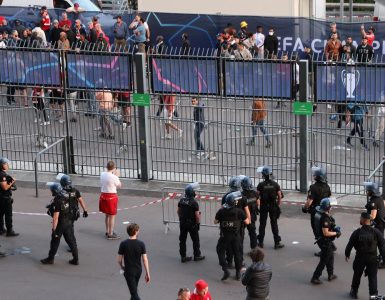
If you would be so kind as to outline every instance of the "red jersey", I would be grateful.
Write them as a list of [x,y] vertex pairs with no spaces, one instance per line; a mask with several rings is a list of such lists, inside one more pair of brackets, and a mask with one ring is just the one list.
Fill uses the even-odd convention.
[[42,18],[40,22],[41,26],[41,28],[43,31],[47,31],[50,30],[51,24],[50,18],[48,14],[48,12],[46,15],[42,16]]
[[59,21],[59,28],[63,28],[64,25],[67,25],[69,29],[70,28],[72,27],[72,21],[68,19],[67,20],[63,20]]
[[366,33],[366,37],[369,45],[372,46],[373,46],[373,43],[375,39],[375,35],[372,33],[373,34]]
[[195,292],[191,295],[190,300],[212,300],[212,298],[210,293],[209,291],[205,294],[207,295],[201,296],[199,295],[195,293]]

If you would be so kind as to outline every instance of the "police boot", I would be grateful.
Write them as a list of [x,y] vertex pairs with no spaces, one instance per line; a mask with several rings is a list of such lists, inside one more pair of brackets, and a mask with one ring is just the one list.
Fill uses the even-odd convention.
[[54,259],[52,259],[48,257],[46,258],[41,260],[41,263],[44,264],[54,264]]
[[338,278],[337,277],[337,276],[333,274],[332,274],[328,276],[328,281],[332,281]]
[[235,280],[239,281],[241,277],[241,273],[240,270],[238,270],[236,271]]
[[356,291],[353,289],[352,288],[349,294],[352,299],[358,299],[357,291]]
[[1,252],[0,250],[0,258],[6,257],[8,255],[4,252]]
[[274,249],[280,249],[284,247],[284,244],[280,242],[279,242],[274,245]]
[[14,232],[16,231],[10,230],[12,231],[8,231],[6,235],[6,237],[14,237],[19,236],[19,233]]
[[6,233],[6,229],[4,227],[0,229],[0,235],[2,235]]
[[74,259],[69,260],[69,264],[75,265],[79,265],[79,263],[78,259],[72,258]]
[[221,279],[223,281],[228,279],[230,275],[229,271],[225,268],[223,268],[224,273]]
[[200,255],[198,256],[194,256],[194,261],[200,261],[205,259],[205,256]]
[[321,251],[317,252],[316,253],[315,251],[314,256],[319,257],[321,256]]
[[322,281],[318,278],[313,277],[311,280],[311,283],[317,285],[322,284]]
[[181,262],[184,263],[188,262],[192,260],[192,257],[181,257]]

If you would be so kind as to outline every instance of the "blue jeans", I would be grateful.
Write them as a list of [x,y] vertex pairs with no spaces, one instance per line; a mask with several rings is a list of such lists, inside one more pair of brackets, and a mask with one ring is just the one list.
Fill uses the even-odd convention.
[[196,123],[195,126],[194,134],[194,138],[196,145],[196,150],[199,151],[204,151],[204,147],[202,142],[201,139],[201,133],[203,132],[204,128],[204,124],[200,123]]
[[98,104],[95,97],[95,93],[93,92],[86,92],[87,105],[89,113],[97,114],[99,110]]
[[258,130],[259,128],[261,132],[262,132],[266,140],[266,142],[269,142],[269,139],[268,132],[264,125],[264,120],[259,120],[252,124],[252,140],[254,140]]

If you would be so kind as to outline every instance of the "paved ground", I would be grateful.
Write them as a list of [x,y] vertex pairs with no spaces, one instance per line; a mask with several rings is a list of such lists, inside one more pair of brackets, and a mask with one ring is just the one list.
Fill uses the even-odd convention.
[[[12,238],[0,237],[2,248],[14,254],[0,260],[1,300],[44,299],[88,299],[92,300],[117,299],[129,299],[128,291],[115,260],[119,241],[108,241],[104,239],[103,215],[97,213],[91,214],[88,219],[81,219],[76,224],[76,231],[80,252],[80,266],[71,266],[67,262],[70,257],[62,243],[54,266],[43,266],[38,261],[47,255],[50,232],[50,218],[44,214],[44,206],[51,199],[47,190],[40,190],[40,198],[34,198],[34,190],[20,186],[15,196],[15,229],[21,233],[20,237]],[[161,205],[157,203],[136,208],[124,210],[118,213],[116,230],[124,236],[125,221],[138,222],[141,226],[140,238],[147,244],[152,276],[152,282],[147,286],[141,281],[140,292],[143,300],[156,299],[174,299],[178,288],[184,286],[192,288],[195,279],[202,278],[208,281],[214,299],[231,300],[245,298],[245,290],[240,283],[233,280],[220,283],[221,272],[215,251],[218,234],[217,228],[202,228],[200,233],[203,253],[208,257],[205,262],[181,264],[178,257],[178,227],[171,224],[169,233],[165,235],[163,226]],[[269,230],[265,241],[266,259],[273,266],[273,278],[271,284],[271,299],[348,299],[347,293],[349,289],[352,273],[351,264],[344,261],[343,251],[352,230],[357,227],[359,210],[334,209],[333,214],[345,233],[336,242],[338,249],[335,259],[335,273],[340,277],[332,283],[326,282],[321,286],[314,287],[308,282],[319,259],[312,255],[316,249],[313,244],[308,216],[301,213],[297,205],[285,205],[280,223],[281,234],[286,247],[278,251],[273,250],[273,243]],[[120,208],[128,208],[159,199],[160,197],[145,197],[121,195]],[[94,193],[84,193],[90,212],[96,212],[98,205],[98,195]],[[379,273],[379,291],[385,293],[385,277],[382,269]],[[361,299],[365,299],[368,291],[365,278],[359,293]],[[24,215],[20,213],[36,213],[44,215]],[[191,253],[191,242],[187,247]]]

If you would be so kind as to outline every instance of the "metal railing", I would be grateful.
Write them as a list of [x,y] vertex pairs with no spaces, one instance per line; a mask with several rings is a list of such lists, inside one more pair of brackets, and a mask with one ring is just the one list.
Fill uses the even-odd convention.
[[[66,145],[61,149],[67,149],[66,140],[66,138],[62,138],[52,144],[47,146],[46,148],[37,153],[34,159],[34,163],[35,183],[35,194],[37,198],[39,194],[38,191],[38,161],[42,154],[43,154],[52,148],[59,144],[65,143],[64,144]],[[65,170],[69,170],[68,159],[64,159],[64,164],[68,164],[64,167]],[[66,156],[66,154],[62,155],[65,156]]]
[[[134,66],[134,52],[114,52],[38,50],[26,48],[0,49],[0,54],[10,62],[0,72],[0,84],[4,85],[0,91],[4,103],[9,100],[12,105],[0,105],[0,111],[4,117],[0,120],[2,155],[10,157],[19,169],[32,169],[34,155],[39,152],[41,147],[66,136],[70,172],[85,175],[98,175],[108,159],[116,160],[123,177],[141,178],[146,170],[141,170],[141,156],[148,156],[148,178],[159,180],[226,184],[227,178],[235,174],[244,174],[256,179],[256,166],[271,164],[283,189],[298,189],[299,165],[320,165],[327,169],[330,181],[336,185],[335,193],[355,193],[353,186],[361,184],[365,176],[372,171],[383,153],[384,144],[383,133],[372,137],[382,119],[381,84],[385,78],[384,64],[376,62],[366,64],[324,63],[315,59],[312,63],[311,89],[310,96],[317,108],[308,119],[309,147],[309,161],[301,161],[299,153],[304,146],[297,137],[301,132],[298,119],[292,112],[292,102],[299,100],[298,85],[307,83],[298,81],[299,70],[294,55],[283,59],[281,54],[275,59],[253,59],[248,61],[217,56],[212,52],[201,49],[192,50],[188,56],[172,49],[164,55],[151,50],[145,55],[147,64]],[[368,113],[363,122],[364,131],[362,139],[369,148],[360,150],[345,144],[355,123],[344,121],[351,102],[368,107]],[[146,117],[139,119],[138,108],[131,105],[132,94],[138,91],[138,67],[140,69],[152,100]],[[263,98],[265,103],[264,125],[272,144],[268,148],[261,135],[252,133],[253,104],[255,99]],[[192,97],[199,97],[204,107],[204,127],[200,135],[205,154],[198,153],[194,108],[191,104]],[[44,171],[56,171],[51,167],[63,154],[51,152],[46,159],[48,168]],[[106,111],[104,99],[96,99],[102,94],[111,92],[113,101]],[[44,86],[45,95],[42,102],[31,93]],[[143,126],[148,132],[146,139],[139,141],[139,130]],[[44,111],[48,119],[34,124],[33,118],[44,117]],[[360,137],[350,137],[352,144],[358,144]],[[42,136],[42,143],[34,144],[34,139]],[[248,143],[253,134],[255,138],[255,146]],[[54,74],[47,83],[46,73]],[[139,148],[143,141],[150,147]],[[33,54],[34,59],[23,64]],[[31,110],[31,101],[35,108]]]

